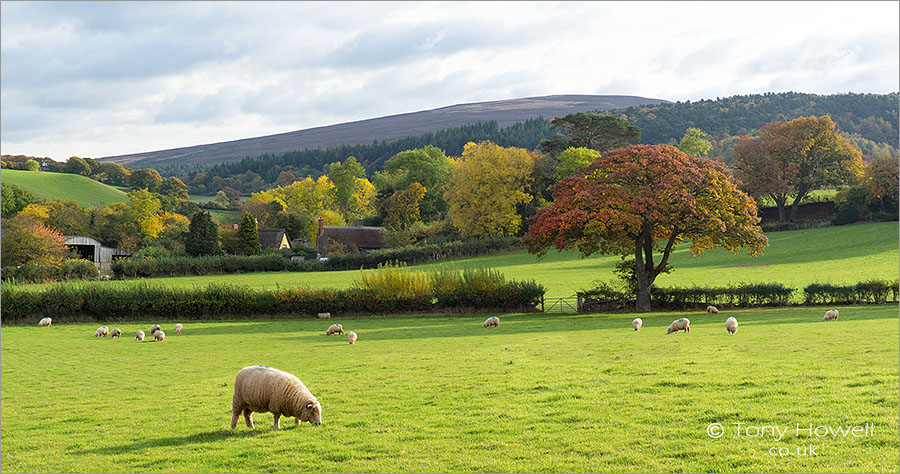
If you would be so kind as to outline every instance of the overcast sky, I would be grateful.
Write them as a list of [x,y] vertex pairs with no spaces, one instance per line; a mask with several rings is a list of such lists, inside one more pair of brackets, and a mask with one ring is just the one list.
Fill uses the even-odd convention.
[[0,16],[0,153],[48,156],[62,162],[70,156],[97,157],[233,140],[464,103],[557,94],[615,94],[685,101],[756,93],[794,91],[820,94],[896,92],[900,86],[900,3],[894,2],[560,2],[448,2],[272,2],[1,2]]

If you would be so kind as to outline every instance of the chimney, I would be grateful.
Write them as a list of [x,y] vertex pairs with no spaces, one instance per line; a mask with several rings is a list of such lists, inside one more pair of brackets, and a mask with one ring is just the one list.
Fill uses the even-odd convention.
[[357,222],[357,226],[363,226],[363,219],[364,218],[360,217]]
[[318,220],[318,231],[317,235],[322,235],[324,232],[324,221],[322,217],[319,217]]

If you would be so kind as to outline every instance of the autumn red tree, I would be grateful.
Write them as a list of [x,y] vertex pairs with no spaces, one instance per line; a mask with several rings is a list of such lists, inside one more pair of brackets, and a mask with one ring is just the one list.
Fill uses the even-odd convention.
[[[844,184],[856,178],[861,170],[861,153],[839,134],[829,115],[819,117],[805,117],[782,123],[769,124],[763,127],[758,138],[742,138],[735,148],[735,167],[748,192],[755,197],[769,195],[778,206],[780,222],[792,222],[796,216],[797,209],[809,192],[822,186]],[[787,201],[790,196],[794,199],[787,214]]]
[[576,175],[562,179],[553,188],[553,202],[532,218],[525,242],[529,252],[542,255],[550,248],[561,250],[576,249],[586,257],[595,253],[634,256],[637,281],[637,311],[651,310],[650,289],[656,277],[666,268],[671,251],[680,242],[689,241],[692,254],[696,256],[709,249],[723,247],[734,252],[744,248],[752,255],[760,254],[768,242],[758,226],[757,208],[753,199],[737,188],[737,184],[725,164],[704,158],[690,156],[670,145],[636,145],[606,153]]
[[35,219],[21,215],[4,221],[2,239],[0,239],[0,253],[3,266],[32,264],[37,265],[56,266],[64,260],[67,249],[65,245],[65,240],[56,230],[46,227]]

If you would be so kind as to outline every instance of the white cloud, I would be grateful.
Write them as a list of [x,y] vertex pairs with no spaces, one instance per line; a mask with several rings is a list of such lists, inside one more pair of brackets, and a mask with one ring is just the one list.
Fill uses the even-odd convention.
[[1,153],[30,154],[64,159],[72,155],[97,157],[250,137],[469,102],[551,94],[621,94],[676,100],[689,100],[788,90],[825,94],[851,91],[881,93],[896,91],[900,59],[897,2],[335,2],[89,2],[0,2],[0,142]]

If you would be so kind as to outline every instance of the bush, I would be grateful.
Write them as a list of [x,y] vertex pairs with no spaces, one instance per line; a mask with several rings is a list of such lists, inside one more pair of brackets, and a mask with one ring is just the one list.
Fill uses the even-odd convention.
[[898,287],[900,287],[900,280],[889,280],[871,279],[854,285],[811,284],[804,289],[805,299],[804,304],[810,305],[825,304],[857,304],[868,303],[879,304],[889,302],[898,303]]
[[83,280],[97,278],[99,273],[94,263],[83,259],[66,259],[57,266],[39,265],[5,266],[0,271],[3,280],[19,283],[41,283],[62,281]]
[[[24,322],[51,314],[61,322],[71,318],[105,321],[171,318],[188,319],[218,319],[267,315],[311,316],[323,311],[338,314],[373,314],[444,309],[470,309],[508,311],[534,310],[546,290],[534,282],[507,282],[494,270],[442,271],[438,276],[417,272],[395,265],[364,273],[355,286],[345,290],[298,288],[281,288],[274,290],[256,290],[237,285],[213,284],[200,288],[173,288],[142,282],[135,285],[121,286],[75,283],[57,285],[38,291],[29,291],[15,285],[3,284],[2,289],[4,322]],[[440,282],[441,293],[434,291],[435,281]]]
[[849,224],[855,222],[859,219],[859,213],[856,207],[850,206],[845,206],[840,209],[832,218],[832,224],[837,226],[838,225],[844,225]]

